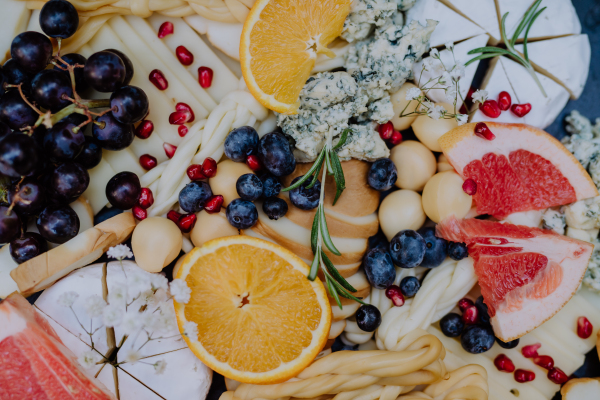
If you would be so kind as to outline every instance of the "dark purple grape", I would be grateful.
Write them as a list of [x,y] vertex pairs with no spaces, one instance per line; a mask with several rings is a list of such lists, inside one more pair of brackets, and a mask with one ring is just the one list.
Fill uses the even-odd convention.
[[10,134],[12,133],[12,131],[8,125],[3,122],[0,122],[0,141],[2,140]]
[[134,136],[133,125],[129,124],[123,124],[117,121],[112,115],[112,113],[109,113],[97,118],[97,122],[104,126],[99,126],[98,124],[94,123],[92,130],[92,134],[102,148],[115,151],[123,149],[127,147],[133,142]]
[[[76,90],[79,92],[86,90],[89,86],[87,82],[84,77],[84,70],[83,66],[86,64],[87,60],[84,56],[76,53],[70,53],[65,55],[61,56],[62,60],[66,61],[70,65],[74,65],[78,64],[82,66],[74,69],[74,73],[76,86]],[[54,66],[54,70],[56,70],[64,74],[68,78],[70,83],[70,75],[68,70],[59,68],[59,67],[66,68],[63,64],[57,61],[57,65]]]
[[117,174],[108,181],[106,188],[106,195],[108,200],[113,207],[124,210],[131,209],[137,203],[141,190],[141,185],[138,176],[132,172],[125,171]]
[[76,200],[89,186],[90,178],[87,170],[77,163],[71,162],[67,162],[57,166],[48,176],[45,181],[46,189],[49,191],[51,198],[60,204],[68,204]]
[[6,78],[6,81],[8,84],[15,85],[23,84],[22,88],[27,93],[30,89],[30,85],[33,78],[34,74],[28,72],[18,64],[16,60],[12,59],[8,59],[3,66],[3,71]]
[[17,89],[13,89],[3,95],[0,99],[0,121],[5,122],[12,130],[18,130],[21,128],[29,126],[33,126],[39,117],[38,113],[29,106],[24,100]]
[[0,173],[12,177],[17,178],[22,176],[26,176],[34,172],[39,161],[39,150],[34,140],[25,134],[21,133],[12,133],[0,141]]
[[125,66],[126,71],[124,80],[123,85],[129,85],[131,81],[134,74],[134,68],[133,64],[127,55],[120,51],[115,49],[107,49],[105,50],[104,50],[115,54],[120,57],[123,62]]
[[9,210],[8,206],[0,206],[0,243],[7,243],[13,240],[18,236],[20,232],[21,226],[20,218],[14,210]]
[[8,84],[8,78],[6,74],[2,68],[0,66],[0,96],[5,93],[4,83]]
[[124,124],[132,124],[142,120],[148,112],[149,106],[148,98],[143,90],[134,86],[125,86],[116,90],[110,97],[110,105],[113,117],[118,121]]
[[39,18],[40,27],[45,34],[51,37],[65,39],[71,37],[77,30],[79,23],[79,17],[77,11],[73,5],[67,1],[63,0],[51,0],[46,2],[40,11]]
[[113,52],[105,51],[101,51],[91,55],[86,62],[84,69],[84,76],[89,85],[100,92],[113,92],[124,84],[126,73],[126,68],[124,63],[120,57]]
[[33,31],[28,31],[20,34],[13,39],[11,46],[11,57],[16,60],[19,65],[27,71],[32,73],[36,73],[46,68],[52,55],[53,48],[50,39],[41,33]]
[[43,238],[52,243],[62,244],[73,238],[78,234],[80,227],[80,222],[79,218],[74,210],[68,206],[49,205],[44,209],[37,219],[36,224],[40,233]]
[[10,255],[17,264],[21,264],[39,255],[48,251],[48,243],[39,233],[31,232],[26,232],[21,235],[21,237],[13,240],[9,245]]
[[59,71],[52,69],[47,69],[36,74],[31,83],[31,96],[36,103],[43,108],[51,111],[54,113],[73,103],[63,97],[67,96],[73,99],[73,93],[71,83],[69,77]]
[[101,162],[102,158],[102,148],[98,144],[94,138],[89,136],[85,136],[85,141],[82,150],[78,156],[76,157],[74,161],[80,164],[88,170],[95,167]]
[[72,160],[79,155],[82,150],[85,140],[83,129],[79,129],[74,132],[73,131],[79,124],[74,121],[75,117],[68,119],[66,118],[57,123],[51,128],[47,130],[43,140],[43,147],[45,155],[53,162],[59,162]]
[[35,214],[43,209],[46,203],[46,192],[43,186],[35,179],[31,178],[27,178],[20,183],[20,184],[12,186],[8,194],[8,202],[13,205],[14,209],[23,215],[30,215]]

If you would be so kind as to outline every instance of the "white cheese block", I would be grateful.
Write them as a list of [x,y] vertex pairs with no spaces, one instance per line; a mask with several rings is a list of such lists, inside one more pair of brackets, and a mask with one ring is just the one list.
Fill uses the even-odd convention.
[[18,265],[11,257],[8,244],[5,244],[0,250],[0,298],[5,298],[13,292],[18,290],[18,287],[10,275],[10,271],[16,268]]
[[87,171],[89,172],[90,178],[90,183],[83,195],[85,198],[89,199],[90,204],[94,213],[97,214],[102,208],[108,204],[108,200],[105,193],[107,183],[116,173],[108,163],[106,160],[102,159],[100,163],[95,167]]
[[430,39],[430,45],[434,47],[442,45],[448,42],[458,42],[485,33],[485,30],[452,10],[437,0],[418,0],[416,4],[406,12],[406,17],[407,23],[413,20],[418,20],[422,25],[426,25],[426,20],[431,19],[439,22]]
[[476,5],[474,5],[472,0],[439,0],[450,8],[467,18],[485,30],[490,36],[493,42],[497,42],[501,41],[501,35],[495,1],[493,0],[478,0]]
[[27,27],[27,31],[34,31],[38,32],[43,33],[39,22],[39,18],[40,10],[33,10],[31,13]]
[[139,163],[139,158],[128,148],[118,151],[113,151],[103,150],[103,157],[111,166],[114,171],[118,173],[125,171],[133,172],[140,177],[145,174],[145,170],[141,166]]
[[10,58],[10,47],[14,37],[26,30],[29,20],[30,12],[25,1],[13,0],[3,0],[0,15],[0,26],[2,30],[2,34],[0,36],[0,63],[3,63]]
[[[489,35],[483,34],[467,40],[466,40],[455,45],[454,50],[454,58],[451,52],[444,50],[440,52],[440,57],[442,61],[447,68],[451,68],[454,64],[454,60],[458,63],[463,65],[474,56],[466,54],[472,49],[485,46],[489,39]],[[465,76],[459,80],[459,85],[461,97],[459,97],[456,105],[457,109],[461,107],[464,98],[466,97],[480,61],[476,61],[465,68]],[[415,82],[418,86],[417,80],[424,83],[439,75],[428,71],[422,71],[423,67],[423,60],[414,65],[413,70],[415,78]],[[445,91],[437,89],[427,92],[427,97],[435,102],[445,102],[450,103],[445,96]],[[434,63],[440,63],[436,60],[433,60]]]
[[[591,54],[591,49],[589,39],[586,34],[568,36],[536,42],[528,43],[527,47],[529,58],[536,70],[554,80],[564,86],[570,93],[572,99],[577,99],[582,93],[586,83],[590,66]],[[523,54],[523,45],[517,45],[515,49]],[[556,57],[555,54],[560,54],[560,57]]]
[[561,390],[562,398],[564,400],[596,400],[600,398],[600,379],[596,378],[582,378],[578,379],[573,379],[563,386]]

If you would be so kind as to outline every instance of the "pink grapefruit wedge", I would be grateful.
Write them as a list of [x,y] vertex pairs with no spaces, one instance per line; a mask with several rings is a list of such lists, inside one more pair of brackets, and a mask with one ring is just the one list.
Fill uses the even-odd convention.
[[527,125],[485,122],[495,136],[492,141],[476,136],[474,132],[476,124],[465,124],[446,133],[438,141],[449,162],[464,179],[472,178],[477,184],[477,192],[472,196],[479,214],[487,214],[501,219],[512,213],[540,209],[567,204],[583,199],[598,196],[598,191],[589,175],[573,155],[556,139],[544,131]]
[[506,342],[520,337],[539,326],[559,311],[571,298],[579,287],[594,248],[592,244],[556,234],[552,231],[476,219],[458,220],[453,216],[437,224],[436,235],[455,242],[465,242],[469,249],[469,255],[475,260],[474,265],[485,303],[488,307],[493,329],[497,337]]

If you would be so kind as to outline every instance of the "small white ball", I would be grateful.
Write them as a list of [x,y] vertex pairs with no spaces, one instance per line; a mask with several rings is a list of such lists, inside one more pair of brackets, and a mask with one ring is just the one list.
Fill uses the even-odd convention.
[[381,229],[389,241],[400,231],[406,229],[419,229],[425,222],[426,216],[422,206],[421,194],[411,190],[400,190],[390,193],[382,202],[379,209],[379,217]]
[[143,269],[149,272],[159,272],[176,258],[179,254],[182,248],[183,238],[181,231],[174,222],[166,218],[160,217],[150,217],[140,222],[136,227],[132,236],[132,250],[135,256],[137,264]]
[[414,112],[419,103],[415,100],[412,101],[406,100],[406,92],[412,88],[418,88],[416,85],[410,82],[406,82],[397,92],[391,94],[390,99],[392,103],[395,114],[391,121],[395,129],[400,131],[408,129],[418,116],[417,114],[400,118],[399,116],[404,110],[404,114]]
[[465,193],[462,188],[463,182],[462,178],[455,171],[445,171],[434,175],[427,183],[423,191],[423,208],[428,217],[433,221],[437,223],[449,216],[452,215],[459,219],[464,218],[472,207],[472,197]]
[[437,172],[453,171],[454,169],[450,163],[449,162],[446,156],[443,153],[439,155],[437,163]]
[[238,229],[229,224],[225,215],[220,213],[210,214],[206,211],[197,212],[197,221],[190,234],[190,238],[195,247],[199,247],[208,241],[222,237],[239,235]]
[[[440,119],[436,120],[424,115],[419,115],[412,125],[413,130],[418,139],[431,150],[437,152],[441,152],[442,150],[438,142],[438,139],[447,132],[459,125],[455,119]],[[447,103],[436,103],[436,105],[444,107],[448,112],[453,113],[454,111],[454,106]]]
[[408,140],[403,142],[392,149],[390,154],[390,158],[394,163],[397,170],[398,178],[395,184],[398,188],[421,191],[427,182],[436,173],[436,159],[432,152],[420,142]]

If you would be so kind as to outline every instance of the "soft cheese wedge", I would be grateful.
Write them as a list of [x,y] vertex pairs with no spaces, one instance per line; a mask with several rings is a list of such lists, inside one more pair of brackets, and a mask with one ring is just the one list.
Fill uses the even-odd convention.
[[26,2],[17,0],[3,0],[2,5],[2,11],[0,14],[0,27],[2,27],[2,35],[0,35],[0,64],[3,64],[6,60],[10,59],[10,46],[15,36],[26,30],[31,12],[28,8]]
[[491,43],[496,43],[501,41],[501,35],[498,23],[498,19],[495,0],[482,0],[478,1],[476,6],[474,6],[471,0],[439,0],[454,11],[469,19],[487,32],[491,39]]

